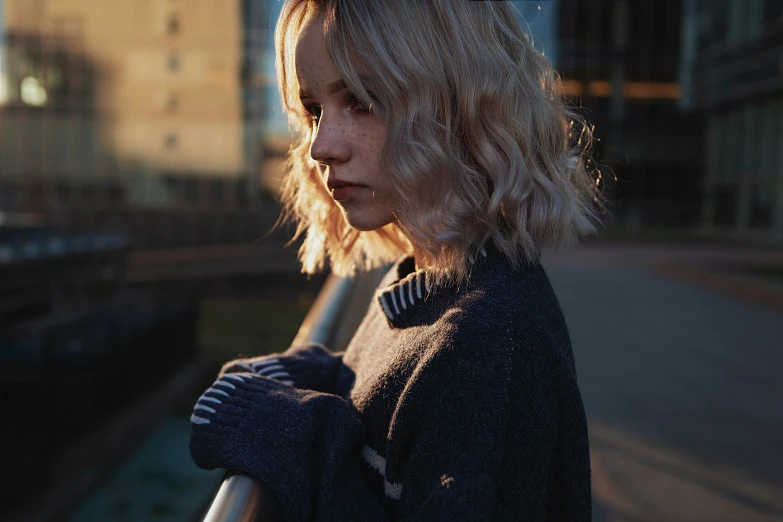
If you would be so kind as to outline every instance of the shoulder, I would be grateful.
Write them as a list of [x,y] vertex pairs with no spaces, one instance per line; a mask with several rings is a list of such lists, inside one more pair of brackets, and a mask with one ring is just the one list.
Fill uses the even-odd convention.
[[558,323],[563,318],[558,301],[544,269],[540,263],[531,263],[516,267],[509,266],[504,262],[496,262],[478,270],[464,285],[464,289],[458,292],[455,305],[463,309],[469,315],[468,319],[478,325],[482,321],[493,325],[499,319],[513,320],[516,324],[538,324],[543,326],[549,323]]
[[527,364],[545,365],[549,363],[571,369],[573,365],[573,356],[566,322],[558,301],[544,269],[539,263],[526,264],[520,267],[512,267],[508,263],[496,261],[478,269],[461,291],[457,293],[452,306],[444,313],[444,320],[453,332],[454,343],[488,351],[496,356]]

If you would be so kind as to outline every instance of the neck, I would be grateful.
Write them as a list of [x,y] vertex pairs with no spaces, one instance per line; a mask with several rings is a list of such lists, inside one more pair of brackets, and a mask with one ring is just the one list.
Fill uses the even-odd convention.
[[426,262],[427,257],[424,255],[424,251],[414,246],[413,250],[413,254],[415,266],[415,270],[419,270],[429,268],[429,263]]
[[[429,268],[430,263],[427,262],[427,257],[425,254],[426,251],[418,246],[408,239],[403,230],[400,228],[401,233],[406,236],[407,241],[411,248],[413,252],[414,264],[414,268],[416,271]],[[400,223],[397,223],[398,228]]]

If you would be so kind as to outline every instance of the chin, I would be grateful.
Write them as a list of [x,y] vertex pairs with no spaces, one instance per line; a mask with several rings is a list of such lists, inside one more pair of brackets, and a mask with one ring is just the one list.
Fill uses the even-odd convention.
[[385,218],[374,212],[370,215],[366,215],[365,213],[356,213],[344,210],[343,211],[343,215],[348,225],[355,230],[366,232],[377,230],[393,222],[393,218]]

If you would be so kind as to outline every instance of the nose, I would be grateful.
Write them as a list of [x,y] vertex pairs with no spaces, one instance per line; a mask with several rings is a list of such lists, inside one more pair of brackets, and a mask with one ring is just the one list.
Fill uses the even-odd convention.
[[311,143],[310,152],[312,159],[320,163],[339,162],[346,162],[350,157],[350,144],[348,134],[349,130],[344,123],[331,119],[327,119],[322,116],[315,131],[315,134]]

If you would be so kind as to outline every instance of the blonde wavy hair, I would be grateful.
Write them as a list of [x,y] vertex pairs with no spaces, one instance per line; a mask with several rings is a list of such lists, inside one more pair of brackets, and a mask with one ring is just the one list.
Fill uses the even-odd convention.
[[[593,132],[560,94],[560,79],[546,58],[534,48],[514,7],[504,1],[435,0],[286,0],[276,27],[276,63],[280,92],[291,126],[299,132],[289,152],[282,195],[284,218],[298,223],[295,238],[305,235],[299,254],[305,273],[322,270],[328,258],[335,273],[344,274],[372,268],[416,250],[434,277],[461,281],[468,277],[473,258],[491,241],[513,264],[537,260],[542,252],[555,250],[594,230],[600,208],[600,171],[586,169]],[[294,64],[295,38],[309,16],[324,14],[327,51],[349,89],[388,129],[380,161],[392,188],[397,221],[372,232],[351,229],[319,176],[316,162],[310,156],[311,124],[302,110]]]

